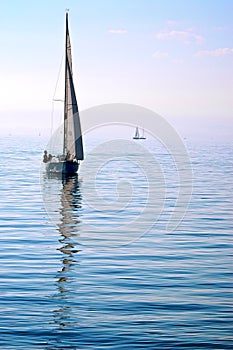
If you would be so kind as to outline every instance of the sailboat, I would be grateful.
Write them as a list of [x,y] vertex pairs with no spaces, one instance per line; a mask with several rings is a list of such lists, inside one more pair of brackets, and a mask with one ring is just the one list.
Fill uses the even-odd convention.
[[133,138],[134,139],[146,139],[144,135],[144,129],[142,129],[142,135],[140,135],[139,130],[138,126],[137,128],[136,126],[135,134]]
[[64,109],[63,138],[63,149],[62,154],[54,156],[48,153],[46,149],[44,152],[43,162],[46,163],[46,171],[49,173],[54,173],[70,175],[76,174],[79,167],[80,161],[84,159],[83,145],[81,127],[78,107],[74,85],[73,78],[72,64],[71,45],[69,32],[68,11],[66,12],[65,41],[65,86]]

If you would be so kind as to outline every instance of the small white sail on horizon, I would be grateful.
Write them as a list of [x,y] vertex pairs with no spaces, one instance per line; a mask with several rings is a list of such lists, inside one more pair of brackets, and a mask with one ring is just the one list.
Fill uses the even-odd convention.
[[140,127],[136,127],[135,134],[133,138],[134,139],[146,139],[146,137],[144,135],[144,129],[142,129],[142,135],[140,135],[139,128]]

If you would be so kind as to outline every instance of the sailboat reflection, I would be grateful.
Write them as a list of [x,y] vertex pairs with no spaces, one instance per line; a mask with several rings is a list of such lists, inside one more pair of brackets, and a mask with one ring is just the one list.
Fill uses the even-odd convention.
[[[82,199],[79,187],[78,179],[77,175],[76,177],[62,178],[62,186],[60,190],[60,205],[59,209],[60,219],[59,223],[57,224],[60,235],[59,241],[61,246],[57,248],[62,254],[61,259],[62,265],[56,276],[56,283],[58,291],[57,295],[55,296],[58,306],[54,311],[54,321],[61,328],[70,326],[72,322],[72,313],[71,304],[69,301],[73,292],[72,287],[72,283],[74,275],[74,271],[73,270],[74,266],[78,264],[77,255],[81,250],[78,241],[79,232],[81,203]],[[61,185],[61,179],[57,179],[59,184],[59,181]],[[52,181],[56,180],[53,175]]]

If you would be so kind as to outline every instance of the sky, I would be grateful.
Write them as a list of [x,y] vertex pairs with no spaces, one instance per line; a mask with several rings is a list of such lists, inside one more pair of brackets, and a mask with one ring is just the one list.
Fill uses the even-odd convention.
[[233,131],[233,1],[227,0],[88,0],[42,0],[38,1],[20,0],[0,1],[0,41],[1,45],[0,72],[0,105],[1,133],[43,133],[50,129],[50,123],[53,97],[63,99],[63,90],[55,89],[64,53],[64,38],[65,10],[69,7],[70,28],[73,56],[75,83],[79,107],[81,111],[94,106],[109,103],[130,103],[151,109],[165,118],[184,136],[194,135],[200,137],[232,139]]

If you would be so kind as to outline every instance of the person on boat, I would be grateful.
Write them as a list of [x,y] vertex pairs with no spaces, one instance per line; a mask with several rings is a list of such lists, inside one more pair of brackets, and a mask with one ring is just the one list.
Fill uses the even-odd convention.
[[68,161],[70,157],[70,152],[68,151],[66,155],[65,160]]
[[69,152],[71,151],[68,151],[65,159],[67,160],[65,161],[73,161],[74,157],[74,155]]
[[43,162],[46,163],[48,162],[48,157],[47,150],[45,150],[44,153],[43,158]]
[[48,157],[48,161],[51,161],[52,157],[53,158],[52,154],[49,154]]

